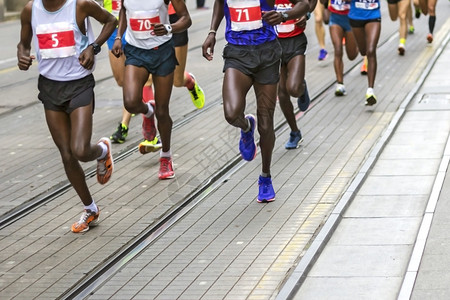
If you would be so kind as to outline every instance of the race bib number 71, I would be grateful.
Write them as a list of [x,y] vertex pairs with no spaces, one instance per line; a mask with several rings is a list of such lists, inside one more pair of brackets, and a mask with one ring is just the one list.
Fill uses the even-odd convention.
[[231,30],[235,31],[254,30],[262,27],[262,21],[260,4],[260,0],[227,0],[228,7],[229,7],[231,23]]

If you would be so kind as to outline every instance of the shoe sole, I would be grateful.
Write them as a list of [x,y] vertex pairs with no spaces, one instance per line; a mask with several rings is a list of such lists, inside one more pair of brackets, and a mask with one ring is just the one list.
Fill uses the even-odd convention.
[[368,106],[372,106],[377,103],[377,101],[375,97],[372,96],[368,98],[367,97],[365,105]]
[[[245,161],[250,161],[254,160],[257,154],[257,146],[255,140],[253,143],[255,147],[255,151],[252,158],[248,160],[241,154],[242,159],[247,160]],[[245,116],[247,120],[247,116],[251,116],[253,118],[254,122],[253,137],[257,129],[256,117],[254,115],[250,114],[249,114]]]
[[159,151],[162,147],[162,145],[161,144],[157,145],[144,145],[140,144],[138,147],[140,153],[144,155],[150,153]]
[[267,203],[272,202],[276,199],[274,198],[270,199],[262,199],[264,200],[257,199],[257,202],[260,203]]
[[160,180],[172,179],[175,178],[175,174],[173,174],[173,175],[165,177],[159,176],[158,176]]
[[346,95],[346,93],[339,92],[335,92],[335,96],[339,96],[338,97]]
[[399,55],[402,56],[405,54],[405,48],[399,47],[398,50]]
[[298,142],[296,147],[291,147],[285,146],[285,149],[290,150],[294,149],[298,149],[299,148],[301,143],[303,142],[303,138]]
[[[113,171],[114,171],[114,159],[112,153],[111,141],[107,138],[102,138],[98,141],[100,142],[101,141],[107,144],[108,150],[107,156],[109,155],[111,159],[110,160],[111,164],[110,169],[111,169],[110,174],[109,176],[105,176],[104,175],[103,180],[97,176],[97,180],[100,184],[104,185],[105,184],[111,179]],[[106,177],[108,178],[105,178]]]

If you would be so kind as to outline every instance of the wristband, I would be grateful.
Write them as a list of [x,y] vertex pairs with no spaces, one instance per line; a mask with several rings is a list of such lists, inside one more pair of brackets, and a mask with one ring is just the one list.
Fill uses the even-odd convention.
[[123,38],[121,36],[117,36],[116,35],[115,40],[121,40]]
[[211,29],[210,31],[209,29],[208,35],[212,33],[215,34],[216,34],[216,30]]

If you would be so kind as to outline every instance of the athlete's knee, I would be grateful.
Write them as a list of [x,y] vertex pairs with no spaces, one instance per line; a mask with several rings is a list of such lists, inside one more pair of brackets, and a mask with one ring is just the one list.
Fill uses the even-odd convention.
[[71,152],[73,157],[82,162],[87,162],[91,160],[91,155],[90,151],[91,149],[90,144],[78,143],[76,143],[72,145]]

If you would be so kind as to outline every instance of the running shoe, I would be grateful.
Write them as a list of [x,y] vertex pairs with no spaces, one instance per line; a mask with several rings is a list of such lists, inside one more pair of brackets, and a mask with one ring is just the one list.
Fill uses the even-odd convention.
[[245,133],[242,129],[241,132],[241,138],[239,143],[239,147],[240,153],[243,159],[247,161],[251,161],[255,158],[257,150],[256,144],[254,140],[254,134],[256,126],[256,120],[254,116],[250,114],[249,114],[244,117],[249,120],[250,126],[251,127],[249,131]]
[[398,54],[402,56],[405,54],[405,45],[406,44],[400,43],[398,47]]
[[145,140],[139,144],[138,148],[140,153],[142,154],[146,154],[151,152],[155,152],[161,149],[162,148],[162,144],[158,138],[159,137],[155,137],[152,141]]
[[191,96],[192,101],[195,106],[195,107],[199,109],[203,107],[205,102],[205,98],[204,93],[201,87],[198,85],[196,80],[193,74],[189,73],[189,75],[193,78],[194,82],[194,87],[191,91],[190,89],[189,92]]
[[335,96],[343,96],[347,94],[345,88],[344,84],[337,83],[339,84],[336,85]]
[[377,103],[377,99],[374,93],[373,94],[373,90],[372,92],[367,91],[366,94],[366,98],[365,105],[367,106],[371,106]]
[[128,133],[128,127],[125,125],[121,123],[119,123],[119,125],[116,131],[110,136],[110,140],[115,143],[124,143]]
[[271,202],[275,200],[275,193],[273,188],[272,183],[271,177],[266,177],[260,176],[259,179],[258,183],[259,187],[259,191],[258,195],[257,200],[258,203],[267,202]]
[[415,11],[415,16],[416,18],[420,18],[421,13],[421,9],[420,8],[416,8]]
[[106,184],[110,179],[114,168],[114,164],[113,157],[111,151],[111,142],[108,138],[104,137],[99,140],[98,144],[102,142],[103,143],[107,146],[107,152],[106,156],[102,159],[98,159],[97,162],[97,181],[101,184]]
[[287,141],[285,145],[285,149],[297,149],[300,145],[300,144],[303,140],[302,136],[300,131],[294,132],[295,131],[291,131],[289,140]]
[[433,41],[433,36],[430,32],[427,36],[427,39],[428,43],[432,43]]
[[327,58],[328,52],[324,49],[320,49],[319,53],[318,60],[321,61],[325,60]]
[[174,172],[172,159],[169,157],[161,157],[160,160],[159,179],[161,180],[174,178],[175,176]]
[[409,26],[408,30],[408,34],[414,34],[415,30],[414,26],[412,25],[410,26]]
[[[154,112],[151,117],[147,118],[144,114],[142,114],[143,118],[142,128],[142,132],[145,140],[151,141],[155,138],[156,134],[155,118],[154,117]],[[152,106],[155,111],[155,101],[151,100],[147,103],[150,103]]]
[[297,99],[298,105],[300,111],[306,111],[308,108],[310,104],[310,98],[309,93],[307,87],[306,81],[304,79],[305,89],[303,95],[302,95]]
[[367,59],[368,58],[364,57],[363,62],[361,66],[361,67],[360,71],[361,75],[367,75],[367,63],[368,65]]
[[71,231],[75,233],[79,233],[88,231],[90,227],[90,226],[94,226],[97,224],[99,217],[99,209],[98,212],[94,212],[90,210],[85,210],[82,214],[79,220],[76,222],[71,226]]

